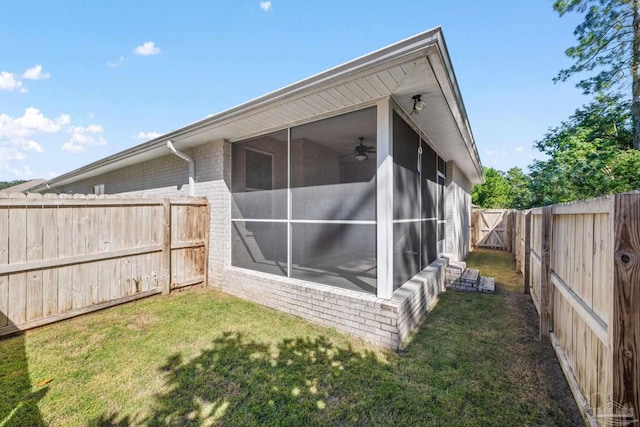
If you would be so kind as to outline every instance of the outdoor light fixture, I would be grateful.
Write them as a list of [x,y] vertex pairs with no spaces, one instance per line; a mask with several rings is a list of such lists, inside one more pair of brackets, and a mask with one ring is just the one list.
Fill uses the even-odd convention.
[[413,101],[414,101],[412,110],[410,114],[413,115],[419,115],[421,110],[423,110],[426,105],[425,101],[422,100],[420,94],[419,94],[412,97]]

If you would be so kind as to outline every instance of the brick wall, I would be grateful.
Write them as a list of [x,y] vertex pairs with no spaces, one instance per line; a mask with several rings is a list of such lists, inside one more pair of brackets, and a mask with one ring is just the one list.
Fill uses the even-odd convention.
[[226,292],[271,308],[291,314],[325,326],[331,327],[351,335],[362,338],[377,345],[392,349],[398,349],[409,333],[417,327],[424,316],[436,302],[438,296],[444,289],[444,269],[448,263],[445,258],[433,263],[393,293],[392,298],[388,300],[379,298],[374,295],[288,278],[232,267],[225,267],[222,289]]

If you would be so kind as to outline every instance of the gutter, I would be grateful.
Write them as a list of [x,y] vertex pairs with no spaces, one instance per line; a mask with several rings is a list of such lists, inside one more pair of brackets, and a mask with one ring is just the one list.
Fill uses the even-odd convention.
[[176,150],[171,140],[167,140],[166,143],[167,148],[174,154],[189,163],[189,196],[194,198],[195,194],[195,184],[194,180],[195,172],[195,163],[193,159],[187,155],[182,152]]

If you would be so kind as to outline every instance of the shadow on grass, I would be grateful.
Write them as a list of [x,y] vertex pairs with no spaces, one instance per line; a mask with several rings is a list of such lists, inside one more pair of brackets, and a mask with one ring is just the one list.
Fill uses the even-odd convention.
[[[37,405],[40,400],[45,396],[49,387],[33,388],[28,368],[28,362],[25,350],[25,340],[23,334],[13,336],[0,338],[7,345],[3,345],[3,351],[0,355],[0,426],[4,427],[17,426],[31,426],[35,427],[45,425]],[[7,317],[0,311],[0,320]],[[14,326],[10,321],[6,327]]]
[[[160,369],[169,391],[157,395],[149,416],[132,422],[151,426],[182,425],[200,426],[217,424],[246,426],[253,425],[285,425],[370,424],[369,414],[359,411],[363,391],[384,389],[386,394],[394,393],[395,384],[386,388],[381,385],[373,372],[380,372],[385,363],[372,352],[359,353],[350,349],[338,349],[326,338],[284,340],[274,347],[246,339],[240,333],[226,333],[214,341],[213,346],[191,360],[184,360],[180,354],[173,354]],[[128,418],[118,419],[117,413],[103,416],[88,424],[94,426],[125,426],[133,421]],[[372,392],[370,398],[384,398]]]

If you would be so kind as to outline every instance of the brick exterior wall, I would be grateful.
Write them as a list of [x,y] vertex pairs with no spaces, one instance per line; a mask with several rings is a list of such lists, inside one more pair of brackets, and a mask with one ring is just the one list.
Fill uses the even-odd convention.
[[444,270],[447,264],[446,258],[433,263],[393,293],[392,298],[388,300],[379,298],[374,295],[288,278],[232,267],[225,267],[222,290],[234,295],[280,311],[285,312],[366,340],[374,344],[391,349],[398,349],[411,331],[417,327],[424,316],[436,302],[440,292],[444,291]]
[[[438,294],[444,290],[444,270],[448,259],[439,259],[394,292],[391,299],[385,300],[369,294],[242,269],[231,266],[231,195],[230,191],[231,173],[231,144],[221,139],[186,151],[195,161],[195,195],[209,198],[211,210],[209,268],[209,284],[239,297],[333,328],[387,348],[397,349],[410,332],[415,329],[425,314],[437,302]],[[90,193],[94,184],[105,184],[106,194],[147,195],[170,197],[188,195],[188,164],[173,154],[165,156],[85,180],[60,188],[62,192]],[[460,220],[452,211],[460,206],[450,202],[450,186],[462,189],[460,194],[470,194],[468,180],[452,165],[448,163],[447,177],[447,233],[452,222]],[[447,234],[447,243],[455,238]],[[461,226],[456,223],[455,229],[461,230]]]
[[470,248],[471,203],[471,191],[472,185],[468,179],[453,162],[446,162],[445,217],[447,221],[445,229],[446,246],[445,251],[451,258],[452,261],[464,261],[468,255]]

